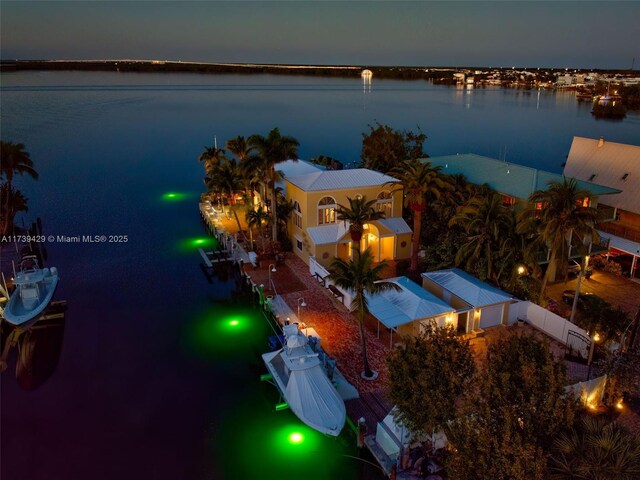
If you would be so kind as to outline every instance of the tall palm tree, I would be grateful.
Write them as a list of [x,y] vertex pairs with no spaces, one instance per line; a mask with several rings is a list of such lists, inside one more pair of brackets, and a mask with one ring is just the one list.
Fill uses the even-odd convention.
[[540,244],[549,249],[550,257],[549,263],[543,278],[539,303],[543,304],[546,297],[546,286],[551,275],[555,273],[559,266],[566,279],[569,254],[572,242],[580,249],[599,236],[594,227],[596,219],[596,209],[583,206],[583,200],[592,196],[588,190],[579,189],[576,179],[569,179],[565,177],[562,182],[549,182],[547,190],[540,190],[530,194],[528,207],[520,213],[516,230],[519,233],[535,232],[531,244]]
[[285,196],[282,192],[282,188],[277,188],[276,191],[277,203],[276,201],[277,215],[279,226],[280,232],[286,236],[287,232],[287,223],[294,209],[294,203],[291,199],[287,200]]
[[239,233],[242,233],[242,227],[236,211],[236,194],[239,192],[244,192],[244,183],[238,166],[234,159],[225,159],[219,165],[215,166],[211,172],[206,178],[205,182],[210,190],[216,190],[223,195],[226,195],[230,200],[231,207],[236,221]]
[[382,211],[378,211],[374,208],[377,201],[377,199],[367,200],[365,196],[353,198],[347,197],[349,203],[349,207],[338,204],[336,212],[338,221],[349,222],[349,231],[353,242],[356,243],[360,242],[365,224],[368,222],[384,218],[386,214]]
[[551,478],[559,480],[581,479],[596,480],[630,480],[640,478],[640,440],[616,422],[607,424],[602,418],[585,417],[579,424],[577,428],[569,433],[562,434],[554,441],[554,450],[550,459],[550,466]]
[[2,220],[2,224],[0,224],[0,235],[5,235],[10,233],[14,225],[14,220],[17,213],[22,211],[26,212],[28,211],[27,200],[20,191],[12,187],[7,183],[0,184],[0,217]]
[[225,147],[231,154],[235,156],[241,165],[244,161],[244,160],[251,156],[253,149],[249,144],[247,139],[243,136],[238,136],[231,139],[226,142]]
[[35,169],[29,153],[25,149],[25,144],[0,141],[0,178],[4,178],[6,182],[7,188],[4,200],[5,203],[3,208],[7,215],[3,216],[2,231],[7,231],[12,224],[12,219],[9,223],[9,213],[11,210],[9,202],[14,198],[17,191],[13,189],[13,179],[16,174],[23,175],[27,175],[34,179],[38,179],[38,174]]
[[470,271],[481,258],[485,261],[487,270],[487,277],[497,282],[502,271],[496,271],[496,256],[504,257],[508,250],[516,246],[512,236],[515,226],[515,218],[512,210],[503,205],[503,196],[497,193],[492,193],[488,196],[477,196],[468,201],[449,222],[449,226],[457,225],[463,228],[467,235],[467,240],[458,251],[455,263],[459,265],[466,258],[466,269]]
[[361,350],[364,366],[364,378],[372,378],[374,374],[370,367],[367,355],[366,338],[364,323],[365,318],[369,311],[366,295],[374,295],[389,290],[401,290],[396,284],[385,281],[380,281],[382,271],[386,268],[386,262],[382,262],[374,266],[374,259],[369,249],[361,253],[357,250],[353,259],[346,261],[336,257],[331,264],[329,277],[338,287],[352,291],[354,295],[350,305],[350,310],[355,313],[360,328],[361,344]]
[[260,177],[252,170],[253,164],[254,150],[249,144],[247,139],[243,136],[237,136],[227,141],[224,148],[229,151],[237,160],[240,175],[242,175],[245,182],[246,197],[251,199],[251,203],[253,206],[253,201],[255,188],[259,181],[255,181]]
[[247,222],[251,237],[251,243],[253,248],[252,230],[254,226],[257,228],[262,245],[262,249],[265,250],[264,239],[264,231],[263,226],[267,224],[269,219],[269,215],[262,205],[261,205],[256,208],[249,208],[245,214],[245,218]]
[[282,136],[278,128],[273,128],[266,137],[258,134],[251,135],[248,140],[248,145],[257,152],[254,163],[256,168],[262,172],[265,191],[269,191],[271,203],[272,221],[272,236],[273,240],[277,240],[278,232],[277,212],[276,203],[277,199],[275,191],[275,182],[277,179],[275,168],[276,163],[290,159],[297,160],[299,143],[295,138],[288,136]]
[[218,166],[226,159],[226,153],[224,149],[218,148],[214,145],[210,146],[205,146],[203,152],[199,155],[198,160],[204,164],[205,173],[208,175]]
[[399,180],[402,185],[398,188],[405,191],[405,204],[411,210],[413,218],[413,240],[410,270],[416,272],[418,267],[418,252],[420,243],[422,216],[426,209],[426,198],[428,193],[435,198],[440,198],[443,191],[452,189],[451,185],[447,178],[440,174],[441,166],[432,167],[431,163],[418,160],[406,160],[388,173]]

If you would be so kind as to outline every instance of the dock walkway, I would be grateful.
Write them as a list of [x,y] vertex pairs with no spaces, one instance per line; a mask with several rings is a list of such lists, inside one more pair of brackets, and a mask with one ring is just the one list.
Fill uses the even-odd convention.
[[[226,230],[220,217],[221,213],[214,209],[209,202],[201,202],[199,205],[201,216],[208,229],[209,233],[215,237],[219,243],[222,252],[228,253],[227,260],[238,262],[248,263],[251,261],[249,255],[237,240],[237,234],[232,234]],[[209,257],[211,253],[215,254],[216,252],[204,252]],[[210,258],[211,263],[212,264],[217,263]],[[212,266],[205,261],[208,267]],[[218,261],[221,259],[213,259]]]

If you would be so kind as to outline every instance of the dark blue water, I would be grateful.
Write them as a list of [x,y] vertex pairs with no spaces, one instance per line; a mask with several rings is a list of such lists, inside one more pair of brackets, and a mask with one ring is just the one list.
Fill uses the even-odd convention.
[[[275,478],[288,471],[310,478],[353,478],[365,474],[347,455],[353,454],[348,438],[332,443],[316,438],[293,464],[275,437],[297,421],[288,412],[273,414],[274,392],[256,380],[264,370],[259,359],[268,330],[257,312],[233,302],[233,282],[207,281],[200,270],[198,254],[188,241],[203,234],[197,211],[198,196],[202,188],[202,169],[196,158],[205,146],[240,134],[265,133],[275,126],[300,140],[300,158],[327,154],[347,163],[358,161],[363,131],[375,121],[413,130],[418,124],[428,136],[425,149],[432,155],[472,152],[559,172],[574,135],[640,144],[640,117],[631,114],[621,122],[597,121],[569,94],[492,89],[465,91],[418,82],[378,81],[365,93],[359,80],[261,76],[225,76],[53,72],[26,72],[1,75],[1,140],[25,143],[40,175],[40,180],[19,179],[15,182],[30,200],[26,221],[41,217],[46,235],[127,235],[127,243],[46,243],[50,266],[58,266],[62,279],[56,296],[69,302],[60,362],[50,379],[32,392],[21,389],[14,375],[15,355],[2,377],[2,479],[134,478],[175,479]],[[239,333],[223,329],[230,315],[242,315],[249,327]],[[163,201],[162,194],[170,191],[187,193],[181,201]]]

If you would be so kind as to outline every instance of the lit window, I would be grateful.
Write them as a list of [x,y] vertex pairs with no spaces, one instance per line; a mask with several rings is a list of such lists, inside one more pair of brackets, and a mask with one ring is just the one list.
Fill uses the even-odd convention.
[[390,191],[383,191],[378,194],[376,203],[375,207],[377,211],[384,212],[386,218],[392,217],[393,205],[393,197]]
[[336,223],[336,211],[337,205],[334,198],[328,196],[321,199],[318,204],[318,225]]
[[516,201],[515,198],[508,195],[503,195],[503,205],[507,207],[511,207],[515,205]]

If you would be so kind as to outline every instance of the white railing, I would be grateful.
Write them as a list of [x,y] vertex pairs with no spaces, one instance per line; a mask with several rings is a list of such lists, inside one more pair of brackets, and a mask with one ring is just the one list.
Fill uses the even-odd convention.
[[[569,332],[572,331],[589,339],[589,334],[583,329],[563,318],[544,308],[529,301],[523,301],[518,304],[519,309],[518,318],[524,320],[536,328],[567,346]],[[584,359],[588,354],[588,345],[585,345],[581,353]]]
[[309,256],[309,270],[312,276],[316,278],[321,277],[324,281],[325,287],[329,288],[329,285],[332,285],[343,294],[343,304],[348,308],[350,307],[353,297],[353,293],[349,290],[343,289],[339,287],[333,282],[328,278],[329,272],[328,270],[315,260],[314,256]]

